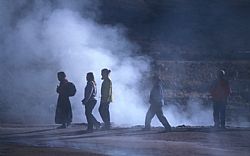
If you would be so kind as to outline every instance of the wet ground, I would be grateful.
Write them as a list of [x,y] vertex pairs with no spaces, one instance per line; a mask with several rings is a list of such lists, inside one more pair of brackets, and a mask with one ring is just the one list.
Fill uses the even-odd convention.
[[8,125],[0,125],[0,155],[12,156],[23,155],[45,156],[68,155],[74,156],[83,155],[140,155],[144,156],[151,155],[172,155],[177,156],[182,155],[201,155],[205,156],[209,155],[242,156],[250,156],[250,128],[243,128],[229,127],[225,130],[221,130],[210,127],[192,127],[182,126],[175,128],[174,127],[172,132],[163,133],[163,128],[154,128],[150,131],[143,131],[141,126],[137,126],[125,128],[115,127],[107,131],[103,131],[99,130],[92,133],[88,133],[85,131],[86,127],[82,124],[76,124],[72,125],[66,129],[56,129],[56,125],[17,125],[10,124]]

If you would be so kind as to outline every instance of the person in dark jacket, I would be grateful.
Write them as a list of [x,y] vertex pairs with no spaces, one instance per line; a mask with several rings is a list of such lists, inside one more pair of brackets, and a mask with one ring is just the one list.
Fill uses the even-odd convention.
[[85,105],[85,114],[87,119],[88,125],[87,131],[89,132],[93,132],[93,127],[95,124],[96,128],[99,128],[101,126],[100,122],[98,122],[92,113],[93,110],[97,102],[96,97],[97,92],[96,85],[94,78],[94,76],[92,72],[88,72],[86,77],[87,83],[86,88],[85,86],[84,99],[82,101],[83,105]]
[[101,92],[101,100],[99,110],[99,112],[104,123],[104,129],[110,129],[111,127],[110,118],[109,105],[112,101],[112,83],[109,77],[111,70],[109,70],[105,68],[106,69],[102,69],[101,73],[103,82],[102,81]]
[[151,128],[151,122],[152,118],[156,115],[157,117],[163,125],[164,126],[166,131],[171,131],[171,127],[163,113],[162,107],[164,104],[164,98],[162,85],[160,80],[158,76],[155,76],[153,79],[154,82],[153,87],[150,93],[150,98],[149,100],[150,106],[146,115],[145,122],[145,126],[144,130],[150,130]]
[[69,98],[69,97],[74,95],[76,91],[74,84],[70,82],[66,79],[66,74],[63,72],[58,72],[57,76],[60,83],[58,87],[57,85],[57,90],[56,90],[59,95],[58,97],[56,110],[55,119],[55,123],[58,124],[62,124],[59,128],[66,128],[72,121],[72,111],[71,104]]
[[219,128],[225,128],[225,116],[227,101],[228,97],[230,94],[231,90],[229,84],[229,83],[225,78],[225,72],[224,70],[220,70],[218,73],[216,81],[213,84],[210,91],[212,97],[213,105],[213,111],[214,123],[214,127]]

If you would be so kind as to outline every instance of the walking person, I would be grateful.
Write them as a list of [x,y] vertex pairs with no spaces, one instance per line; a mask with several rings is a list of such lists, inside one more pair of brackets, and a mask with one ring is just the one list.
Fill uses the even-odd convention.
[[154,76],[153,79],[153,88],[151,89],[149,102],[150,104],[150,106],[146,115],[145,122],[145,126],[144,130],[150,130],[151,128],[151,121],[156,114],[157,117],[163,125],[165,127],[165,131],[171,131],[171,127],[163,113],[162,106],[163,108],[164,102],[164,98],[162,85],[160,80],[158,76]]
[[59,82],[60,82],[58,87],[57,85],[57,90],[56,90],[59,95],[58,97],[56,111],[55,118],[55,122],[56,124],[60,124],[62,125],[57,128],[65,128],[71,124],[72,120],[72,111],[71,104],[69,98],[70,97],[75,95],[76,91],[75,85],[71,82],[69,82],[66,78],[66,74],[63,72],[58,72],[57,75]]
[[210,91],[212,97],[213,105],[214,128],[220,128],[224,129],[225,127],[225,118],[227,101],[231,91],[228,80],[226,80],[225,76],[225,72],[224,70],[220,70],[217,75],[217,78],[213,84]]
[[97,92],[96,85],[94,78],[94,76],[92,72],[88,72],[86,77],[87,83],[86,88],[85,86],[84,99],[82,101],[83,105],[85,105],[85,113],[87,120],[88,124],[87,131],[89,132],[93,132],[93,126],[94,126],[98,129],[99,129],[101,125],[100,122],[98,122],[92,113],[93,110],[97,102],[96,97]]
[[101,74],[103,82],[102,81],[101,92],[101,99],[100,103],[99,112],[104,123],[104,129],[109,129],[111,128],[110,117],[109,106],[112,101],[112,83],[109,77],[111,70],[105,68],[101,70]]

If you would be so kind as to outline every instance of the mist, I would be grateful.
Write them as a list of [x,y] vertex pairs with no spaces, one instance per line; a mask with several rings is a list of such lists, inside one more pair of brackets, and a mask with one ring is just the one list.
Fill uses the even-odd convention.
[[[84,108],[81,103],[83,96],[83,91],[86,84],[85,76],[87,72],[93,72],[97,83],[98,95],[98,102],[94,112],[95,116],[100,120],[98,109],[100,97],[101,77],[100,72],[102,68],[107,68],[111,69],[111,77],[113,85],[113,102],[110,106],[111,114],[111,121],[118,125],[124,126],[129,125],[143,124],[148,106],[148,100],[149,90],[151,86],[148,80],[151,69],[150,64],[151,60],[146,56],[140,56],[134,55],[141,50],[138,45],[129,41],[126,36],[126,28],[121,25],[106,25],[98,23],[99,5],[100,1],[38,1],[23,0],[17,1],[13,0],[7,1],[2,0],[0,6],[0,37],[0,44],[1,50],[0,61],[0,70],[1,76],[0,91],[1,95],[0,102],[0,122],[23,123],[54,123],[55,108],[57,99],[56,88],[58,81],[56,75],[58,71],[63,71],[67,74],[67,79],[75,84],[77,88],[77,94],[71,98],[73,113],[73,122],[86,122]],[[172,104],[165,108],[165,113],[171,125],[185,124],[196,125],[201,124],[210,125],[212,117],[210,112],[201,107],[202,101],[195,102],[191,100],[188,111],[186,112],[179,108],[178,105]],[[153,120],[153,125],[159,125],[159,121]]]
[[[57,95],[55,89],[58,82],[56,77],[57,71],[65,71],[68,80],[74,82],[77,88],[77,94],[71,99],[73,111],[73,122],[81,122],[86,121],[84,113],[84,108],[81,103],[83,96],[83,90],[86,84],[85,73],[93,71],[97,82],[98,91],[100,90],[101,82],[101,77],[100,72],[102,68],[107,68],[111,69],[111,78],[113,82],[114,97],[114,101],[111,105],[112,122],[120,124],[134,124],[144,120],[144,110],[142,109],[143,99],[138,91],[141,79],[146,75],[149,70],[148,59],[145,57],[136,57],[132,55],[138,50],[138,46],[129,42],[125,36],[125,29],[121,26],[110,26],[98,24],[95,20],[96,16],[95,12],[98,5],[98,1],[75,1],[73,2],[65,1],[1,1],[1,59],[1,93],[3,98],[1,98],[1,118],[5,121],[27,123],[53,123],[55,111]],[[94,114],[98,114],[96,109]],[[98,93],[98,101],[100,96]]]
[[166,115],[171,125],[177,126],[181,125],[190,126],[209,126],[213,125],[213,120],[212,115],[213,117],[212,109],[213,108],[209,107],[208,108],[204,106],[202,100],[197,98],[190,98],[188,101],[186,106],[185,107],[182,105],[177,103],[170,105],[166,106],[164,111],[166,112]]

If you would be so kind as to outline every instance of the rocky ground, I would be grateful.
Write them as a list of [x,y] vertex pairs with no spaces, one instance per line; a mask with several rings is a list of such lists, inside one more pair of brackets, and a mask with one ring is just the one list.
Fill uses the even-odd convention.
[[0,155],[13,156],[31,155],[36,156],[54,156],[58,155],[63,156],[69,155],[73,156],[84,155],[152,155],[205,155],[216,155],[220,156],[222,155],[231,156],[235,155],[246,156],[250,154],[250,128],[243,128],[229,127],[225,130],[217,130],[211,127],[195,127],[181,126],[173,128],[172,132],[163,133],[163,128],[159,127],[154,128],[150,131],[143,131],[141,126],[137,126],[125,128],[115,127],[111,130],[105,131],[98,130],[93,133],[86,133],[84,124],[74,124],[66,129],[56,129],[56,125],[5,125],[0,125]]

